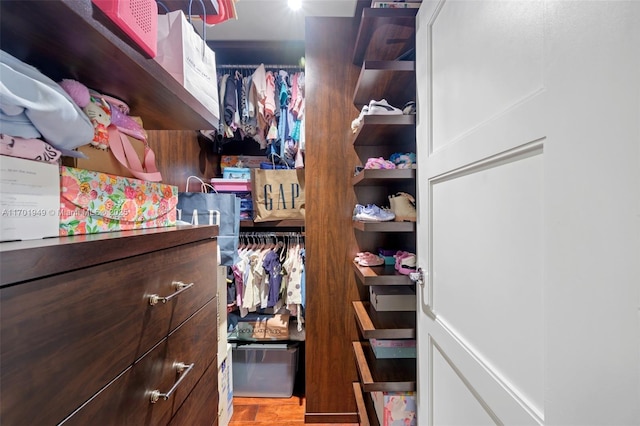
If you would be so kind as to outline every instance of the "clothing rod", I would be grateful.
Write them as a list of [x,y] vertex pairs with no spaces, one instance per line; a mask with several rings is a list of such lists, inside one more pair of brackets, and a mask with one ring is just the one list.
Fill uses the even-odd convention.
[[240,64],[232,65],[225,64],[221,65],[215,65],[218,69],[222,68],[227,69],[255,69],[262,65],[263,65],[265,69],[302,69],[305,68],[299,65],[271,64],[249,64],[251,65],[244,64]]
[[272,236],[276,237],[280,236],[299,237],[305,237],[305,232],[289,231],[278,231],[274,232],[266,231],[259,231],[253,232],[240,232],[239,235],[241,237],[268,237]]

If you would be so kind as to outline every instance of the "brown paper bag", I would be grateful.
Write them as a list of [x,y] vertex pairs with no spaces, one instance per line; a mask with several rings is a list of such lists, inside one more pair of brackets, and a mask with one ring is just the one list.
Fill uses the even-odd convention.
[[[134,178],[133,174],[115,158],[112,152],[99,149],[88,144],[77,148],[76,150],[84,154],[89,158],[84,158],[62,157],[62,164],[66,166],[81,169],[105,173],[125,177]],[[145,153],[145,147],[143,141],[127,136],[139,158],[143,161]]]
[[304,169],[287,169],[281,170],[251,169],[251,181],[254,215],[254,222],[261,222],[291,219],[305,219],[305,180]]

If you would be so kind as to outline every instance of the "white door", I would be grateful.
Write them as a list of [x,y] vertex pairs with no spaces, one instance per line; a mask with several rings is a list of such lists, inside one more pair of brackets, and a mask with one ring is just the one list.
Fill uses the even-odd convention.
[[417,20],[418,140],[418,260],[426,275],[423,286],[418,286],[418,425],[550,424],[559,425],[639,425],[640,417],[640,1],[423,1]]

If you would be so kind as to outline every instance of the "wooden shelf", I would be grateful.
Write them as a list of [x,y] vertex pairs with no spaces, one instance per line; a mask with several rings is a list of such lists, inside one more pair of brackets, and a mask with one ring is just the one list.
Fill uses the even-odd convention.
[[353,103],[360,109],[371,100],[377,100],[386,99],[389,104],[398,108],[402,109],[405,103],[412,100],[415,101],[416,91],[415,61],[364,61],[353,96]]
[[368,342],[363,342],[357,341],[353,343],[353,347],[362,390],[366,392],[380,391],[399,392],[410,392],[416,390],[416,360],[403,358],[385,359],[377,359],[374,354]]
[[365,60],[394,60],[415,47],[415,17],[418,9],[413,8],[407,9],[364,8],[362,14],[353,55],[353,64],[360,65]]
[[361,171],[358,175],[354,176],[352,181],[354,186],[379,185],[383,185],[391,183],[395,181],[414,180],[416,176],[416,169],[366,169]]
[[358,325],[363,337],[367,339],[416,339],[416,312],[401,312],[397,311],[389,312],[377,312],[368,302],[360,301],[353,301],[352,303]]
[[362,123],[354,135],[353,143],[355,147],[360,146],[385,146],[394,145],[400,141],[398,148],[402,145],[406,145],[410,141],[415,151],[416,124],[415,115],[406,115],[364,115]]
[[400,274],[395,270],[394,265],[372,266],[374,267],[365,266],[361,266],[353,260],[352,265],[356,274],[356,277],[361,284],[366,286],[377,285],[412,285],[413,283],[407,275]]
[[280,228],[304,228],[305,224],[305,220],[293,219],[284,220],[263,222],[255,222],[251,220],[240,220],[240,228],[273,228],[271,227]]
[[24,62],[37,68],[55,82],[67,78],[74,79],[99,92],[122,99],[130,106],[131,114],[142,118],[145,128],[149,130],[167,130],[171,129],[192,130],[217,129],[218,119],[198,101],[176,80],[155,61],[147,56],[132,42],[89,0],[44,0],[40,1],[2,1],[0,7],[0,45],[2,49]]
[[416,226],[416,222],[398,222],[394,221],[380,222],[367,222],[354,220],[353,223],[354,229],[356,229],[365,232],[415,232]]
[[369,421],[367,407],[360,383],[354,381],[353,386],[354,394],[356,402],[357,412],[358,416],[359,426],[370,426],[371,424]]

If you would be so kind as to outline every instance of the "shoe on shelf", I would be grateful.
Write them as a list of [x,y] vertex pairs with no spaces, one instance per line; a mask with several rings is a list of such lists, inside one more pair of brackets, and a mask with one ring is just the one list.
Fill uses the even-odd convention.
[[408,115],[415,115],[416,113],[416,105],[415,101],[409,101],[403,106],[402,110],[403,114]]
[[353,217],[354,220],[376,222],[393,221],[395,217],[394,213],[386,209],[381,208],[374,204],[369,204],[365,206],[357,204],[354,210]]
[[379,256],[369,252],[359,252],[354,260],[357,263],[362,266],[380,266],[384,264],[384,259]]
[[379,157],[375,158],[373,157],[368,159],[364,167],[366,169],[395,169],[396,165],[392,162],[386,159],[385,161],[383,157]]
[[396,260],[395,269],[400,273],[404,275],[408,275],[416,270],[416,256],[412,253],[399,251],[396,255]]
[[368,115],[403,115],[403,111],[391,105],[384,99],[379,101],[371,100],[368,106]]
[[415,222],[417,218],[417,215],[414,197],[404,192],[399,192],[394,195],[390,195],[388,198],[390,203],[391,209],[395,216],[395,221]]
[[352,121],[351,125],[351,129],[353,133],[356,133],[358,129],[362,124],[363,116],[368,114],[369,105],[364,105],[358,117]]

